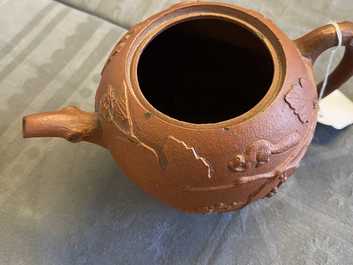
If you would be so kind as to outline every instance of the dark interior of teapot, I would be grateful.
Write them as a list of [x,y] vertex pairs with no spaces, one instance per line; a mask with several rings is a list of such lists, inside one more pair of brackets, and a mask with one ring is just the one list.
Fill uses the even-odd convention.
[[250,110],[265,96],[272,83],[274,72],[273,60],[270,52],[264,43],[253,33],[241,26],[226,20],[210,18],[203,18],[182,22],[167,29],[155,37],[146,47],[141,55],[138,66],[138,78],[141,91],[150,104],[163,113],[178,120],[197,124],[216,123],[236,117]]

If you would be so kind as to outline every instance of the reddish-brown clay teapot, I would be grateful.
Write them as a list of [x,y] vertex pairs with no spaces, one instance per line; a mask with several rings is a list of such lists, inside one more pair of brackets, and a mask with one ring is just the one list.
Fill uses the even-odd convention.
[[[195,1],[177,4],[133,27],[114,48],[102,72],[102,77],[96,96],[95,112],[91,113],[70,107],[54,112],[36,114],[25,117],[23,121],[23,137],[62,137],[72,142],[87,141],[100,145],[110,150],[114,158],[126,174],[145,191],[174,207],[184,211],[204,213],[228,211],[238,209],[257,199],[273,194],[277,189],[297,168],[311,141],[317,121],[318,105],[318,92],[313,76],[312,65],[323,51],[339,44],[335,28],[331,25],[324,26],[296,40],[292,41],[269,20],[257,12],[227,4]],[[330,76],[325,96],[341,85],[353,74],[353,22],[343,22],[338,24],[343,35],[343,44],[346,48],[344,58],[336,70]]]

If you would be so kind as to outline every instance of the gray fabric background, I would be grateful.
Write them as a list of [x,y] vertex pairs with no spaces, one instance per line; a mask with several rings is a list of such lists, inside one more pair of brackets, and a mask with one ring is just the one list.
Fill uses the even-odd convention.
[[[93,110],[94,95],[100,76],[100,71],[107,55],[115,43],[130,26],[153,13],[176,1],[160,0],[65,0],[66,5],[50,0],[0,0],[0,223],[0,264],[18,265],[117,264],[235,264],[239,265],[308,264],[353,265],[353,126],[339,132],[325,126],[318,126],[313,142],[299,170],[281,189],[275,197],[257,202],[239,212],[213,215],[190,215],[181,213],[165,206],[145,194],[122,174],[106,150],[84,143],[74,145],[60,139],[45,139],[23,140],[21,136],[21,117],[32,112],[53,110],[69,104],[75,104],[86,110]],[[241,0],[233,2],[261,11],[276,22],[290,37],[294,38],[331,20],[353,20],[353,4],[352,0],[280,1]],[[318,79],[322,74],[328,54],[320,59],[316,69]],[[353,99],[353,79],[341,89]]]

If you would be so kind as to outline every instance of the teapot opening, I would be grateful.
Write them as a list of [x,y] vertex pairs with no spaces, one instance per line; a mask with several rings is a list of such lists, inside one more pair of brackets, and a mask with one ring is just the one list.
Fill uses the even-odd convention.
[[253,108],[266,94],[271,86],[274,75],[274,62],[270,51],[260,37],[243,26],[220,18],[196,18],[178,23],[159,33],[145,48],[140,57],[137,70],[140,89],[151,105],[161,112],[175,119],[186,122],[198,124],[216,123],[231,119],[241,115]]

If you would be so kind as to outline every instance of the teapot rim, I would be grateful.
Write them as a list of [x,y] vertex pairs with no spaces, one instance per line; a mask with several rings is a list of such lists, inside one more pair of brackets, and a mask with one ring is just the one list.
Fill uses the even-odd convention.
[[[248,121],[255,117],[258,113],[262,112],[274,102],[284,83],[287,69],[286,58],[283,45],[260,13],[229,4],[206,2],[208,3],[191,3],[179,5],[150,18],[147,22],[143,29],[141,29],[134,41],[128,55],[127,66],[127,73],[126,83],[131,89],[132,93],[139,103],[146,111],[153,114],[165,122],[179,126],[197,129],[201,129],[228,128],[243,122]],[[176,25],[188,21],[194,20],[211,19],[209,18],[228,21],[244,28],[255,35],[261,41],[268,51],[272,59],[274,69],[272,82],[264,96],[251,109],[244,113],[229,119],[213,123],[193,123],[176,119],[160,111],[148,101],[140,88],[137,69],[140,58],[145,49],[159,34]],[[233,15],[228,14],[224,11],[220,13],[213,10],[206,10],[211,7],[224,7],[229,8],[241,13],[246,19]],[[195,11],[190,10],[187,14],[174,15],[172,14],[183,6],[186,8],[198,7]],[[166,19],[167,15],[172,15],[172,19]],[[201,8],[205,8],[205,10],[197,10]]]

